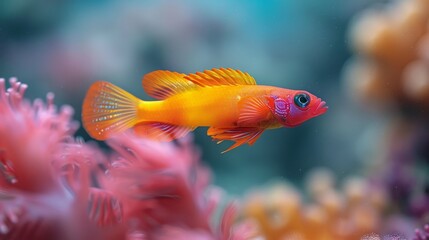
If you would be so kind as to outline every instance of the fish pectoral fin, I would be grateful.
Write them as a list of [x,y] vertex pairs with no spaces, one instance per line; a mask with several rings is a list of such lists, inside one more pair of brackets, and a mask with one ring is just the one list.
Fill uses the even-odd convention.
[[230,140],[236,142],[226,150],[221,153],[227,152],[241,145],[246,143],[250,145],[253,145],[263,132],[266,129],[260,128],[255,128],[257,127],[251,128],[242,127],[232,128],[224,128],[210,127],[207,132],[207,135],[212,137],[214,141],[222,142],[224,140]]
[[144,123],[139,123],[134,126],[134,130],[137,135],[141,136],[160,141],[166,141],[166,142],[183,137],[184,136],[196,128],[174,125],[158,122],[142,122]]
[[239,113],[238,124],[242,126],[257,126],[263,122],[269,121],[272,116],[271,110],[265,97],[256,97],[250,96],[252,97],[246,97],[240,100],[239,105]]
[[83,126],[89,134],[92,137],[98,140],[106,140],[110,135],[116,134],[132,127],[137,121],[137,116],[138,106],[142,101],[126,91],[108,82],[99,81],[91,85],[84,100],[82,108],[82,118]]
[[194,74],[190,74],[184,77],[186,79],[202,87],[218,86],[223,85],[256,85],[255,79],[247,73],[239,70],[235,70],[230,68],[214,68],[211,70],[206,70],[202,72],[198,72]]
[[162,100],[167,98],[178,93],[184,92],[199,87],[192,82],[184,78],[186,75],[181,73],[173,72],[166,70],[158,70],[149,73],[144,76],[142,81],[143,87],[146,93],[150,96],[154,98]]

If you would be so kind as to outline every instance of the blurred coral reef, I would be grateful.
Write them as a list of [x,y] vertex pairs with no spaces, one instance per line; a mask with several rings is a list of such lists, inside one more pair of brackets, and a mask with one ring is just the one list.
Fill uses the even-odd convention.
[[429,73],[428,69],[429,59],[429,33],[428,29],[429,19],[429,0],[399,0],[390,2],[387,6],[366,10],[355,19],[350,32],[351,44],[356,56],[350,61],[346,75],[351,86],[351,93],[364,102],[373,106],[386,106],[409,112],[415,110],[417,114],[427,115],[429,111],[421,111],[429,106]]
[[428,224],[424,226],[423,230],[417,229],[415,231],[415,236],[413,240],[428,240],[429,238],[429,224]]
[[355,56],[347,66],[346,75],[350,91],[361,102],[366,106],[386,113],[388,117],[385,121],[387,126],[381,143],[377,145],[379,151],[370,170],[374,180],[384,184],[395,206],[395,211],[405,214],[411,214],[421,221],[429,223],[429,151],[429,60],[428,56],[429,42],[429,1],[424,0],[393,1],[381,8],[367,10],[355,19],[351,29],[351,41]]
[[[213,216],[221,200],[221,191],[211,186],[209,170],[201,165],[199,153],[193,146],[189,138],[183,139],[175,144],[164,144],[142,139],[126,134],[111,139],[108,143],[114,151],[109,155],[94,146],[72,137],[78,125],[70,119],[73,112],[70,107],[65,106],[58,112],[53,104],[53,94],[47,94],[47,104],[38,99],[32,103],[22,97],[28,85],[22,84],[15,79],[10,80],[11,88],[5,89],[5,79],[0,79],[0,158],[1,165],[0,225],[0,239],[20,240],[25,239],[173,239],[248,239],[255,232],[249,223],[235,224],[236,206],[228,203],[217,222]],[[213,221],[219,224],[212,225]]]
[[388,202],[384,191],[364,178],[358,177],[350,177],[338,187],[332,173],[326,170],[321,169],[313,171],[307,178],[306,194],[285,183],[274,184],[270,188],[255,191],[248,196],[243,207],[243,218],[255,220],[258,224],[264,239],[270,240],[279,239],[307,239],[311,240],[334,239],[360,239],[364,236],[376,232],[380,232],[383,226],[384,215]]

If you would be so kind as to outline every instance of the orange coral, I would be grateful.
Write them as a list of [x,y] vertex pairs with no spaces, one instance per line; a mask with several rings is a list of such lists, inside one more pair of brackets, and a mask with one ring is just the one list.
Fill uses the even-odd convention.
[[416,219],[425,222],[429,213],[429,196],[425,194],[427,183],[426,176],[418,173],[426,168],[429,157],[428,147],[429,141],[428,126],[429,110],[429,0],[396,0],[377,8],[366,10],[352,22],[350,34],[351,44],[354,52],[354,56],[346,67],[345,75],[351,94],[368,107],[377,105],[383,108],[398,110],[395,118],[388,118],[386,123],[390,124],[380,143],[375,148],[377,155],[370,161],[378,166],[376,172],[371,174],[384,184],[392,203],[396,206],[397,212],[404,214],[412,214]]
[[258,223],[261,234],[268,240],[285,239],[313,240],[348,239],[359,239],[366,234],[379,230],[382,210],[385,206],[385,196],[383,192],[377,189],[364,179],[360,178],[351,178],[346,180],[341,191],[335,188],[335,182],[331,174],[326,171],[316,171],[308,179],[307,190],[311,199],[309,202],[304,201],[304,196],[292,187],[284,183],[274,185],[268,190],[258,191],[248,196],[243,208],[243,218],[254,219]]
[[383,106],[387,105],[423,107],[429,106],[429,35],[428,29],[429,17],[429,0],[402,0],[395,1],[383,8],[366,10],[353,21],[350,34],[351,45],[355,54],[352,60],[347,64],[345,74],[354,95],[361,100],[370,104],[379,103]]

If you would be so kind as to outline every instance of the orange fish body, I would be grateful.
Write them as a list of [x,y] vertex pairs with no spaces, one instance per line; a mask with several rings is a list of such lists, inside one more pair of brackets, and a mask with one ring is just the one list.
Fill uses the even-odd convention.
[[227,151],[245,143],[253,144],[265,129],[277,128],[282,126],[293,127],[313,117],[323,114],[327,109],[325,102],[305,91],[300,91],[268,86],[259,86],[251,76],[238,70],[220,68],[188,75],[167,71],[155,71],[143,76],[143,87],[149,95],[160,100],[156,101],[143,101],[114,85],[106,82],[96,82],[90,88],[84,101],[82,115],[83,125],[90,135],[96,139],[103,140],[116,133],[133,127],[137,134],[164,141],[169,141],[183,136],[197,127],[204,126],[210,127],[207,134],[217,141],[231,140],[236,142]]
[[[162,101],[148,102],[144,102],[139,110],[141,113],[141,121],[156,121],[191,127],[205,126],[232,127],[237,126],[237,121],[239,117],[240,111],[239,103],[242,98],[257,96],[262,96],[270,92],[273,87],[252,85],[245,86],[219,86],[190,91],[175,95]],[[254,124],[242,125],[242,127],[256,127],[255,123]]]

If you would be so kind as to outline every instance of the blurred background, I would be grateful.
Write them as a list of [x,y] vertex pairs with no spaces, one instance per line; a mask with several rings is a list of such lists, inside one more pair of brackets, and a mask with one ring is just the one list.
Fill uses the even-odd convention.
[[[56,93],[56,105],[71,104],[76,112],[76,119],[80,118],[81,104],[87,89],[93,81],[102,80],[111,82],[146,100],[151,99],[142,91],[141,80],[143,75],[153,70],[162,69],[188,73],[219,67],[231,67],[250,73],[259,84],[307,90],[324,99],[330,108],[327,113],[296,128],[269,130],[252,146],[243,146],[225,154],[219,154],[228,147],[228,143],[216,144],[206,135],[206,128],[196,129],[194,136],[196,145],[201,149],[203,161],[214,171],[214,182],[232,195],[242,195],[255,187],[279,180],[293,184],[298,189],[305,188],[312,171],[320,169],[340,183],[353,176],[362,177],[365,181],[384,186],[387,195],[397,200],[402,199],[395,207],[401,213],[416,217],[421,222],[428,221],[429,191],[428,161],[429,157],[429,70],[427,62],[429,58],[429,37],[428,33],[429,5],[426,0],[393,1],[371,0],[311,0],[233,1],[149,0],[145,1],[95,0],[7,0],[0,2],[0,75],[5,78],[15,76],[31,86],[28,96],[32,99],[43,97],[49,91]],[[77,134],[91,141],[84,130],[80,129]],[[419,209],[407,209],[415,200]]]

